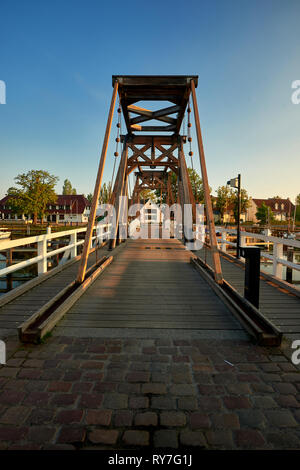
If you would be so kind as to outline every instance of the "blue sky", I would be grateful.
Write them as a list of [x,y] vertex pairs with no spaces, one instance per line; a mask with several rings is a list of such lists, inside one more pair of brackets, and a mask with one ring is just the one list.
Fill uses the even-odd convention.
[[[293,199],[300,191],[300,106],[291,103],[292,81],[300,79],[300,0],[260,0],[192,1],[164,0],[115,2],[55,0],[31,1],[2,0],[0,7],[1,24],[0,35],[0,79],[5,81],[7,89],[7,105],[0,105],[0,197],[3,196],[17,174],[33,169],[43,169],[60,177],[56,192],[60,193],[64,179],[69,178],[79,194],[93,191],[112,90],[111,79],[112,74],[199,74],[197,94],[206,155],[209,182],[214,190],[240,171],[243,185],[252,197],[271,197],[278,194]],[[112,173],[115,131],[114,125],[103,181],[109,181]],[[199,170],[198,155],[194,138],[194,166]]]

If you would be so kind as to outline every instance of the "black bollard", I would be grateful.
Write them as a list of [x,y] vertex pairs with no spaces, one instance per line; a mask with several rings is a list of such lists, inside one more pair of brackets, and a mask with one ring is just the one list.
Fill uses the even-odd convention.
[[245,258],[245,275],[244,296],[247,300],[257,308],[259,308],[259,298],[260,276],[260,247],[240,247],[240,255]]

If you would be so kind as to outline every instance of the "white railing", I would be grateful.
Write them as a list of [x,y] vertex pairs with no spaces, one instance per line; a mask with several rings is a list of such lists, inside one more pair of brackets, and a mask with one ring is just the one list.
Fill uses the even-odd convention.
[[[273,263],[273,275],[279,279],[283,279],[283,265],[295,270],[300,271],[300,264],[283,259],[283,246],[287,246],[300,249],[300,241],[291,239],[286,239],[269,235],[253,233],[252,232],[240,231],[240,242],[241,246],[257,245],[264,245],[268,246],[272,243],[273,247],[273,254],[266,253],[265,251],[261,251],[261,258],[270,259]],[[237,235],[237,229],[230,229],[218,226],[216,226],[216,231],[221,233],[221,238],[218,238],[219,250],[226,252],[228,245],[236,248],[236,243],[226,239],[228,235]],[[247,242],[245,241],[250,238],[255,240],[252,242]]]
[[[0,277],[4,276],[37,263],[38,269],[38,275],[42,274],[47,272],[47,260],[51,257],[63,253],[65,253],[58,264],[63,264],[69,259],[75,258],[77,255],[77,247],[83,244],[85,240],[78,240],[76,236],[80,233],[86,232],[86,227],[74,229],[66,231],[51,233],[51,228],[48,226],[46,234],[42,235],[29,237],[13,240],[6,240],[0,241],[0,252],[7,251],[15,248],[27,246],[33,244],[38,244],[36,249],[37,255],[26,260],[15,263],[0,270]],[[94,227],[96,230],[96,235],[92,237],[91,248],[95,246],[96,243],[101,243],[109,238],[110,230],[110,225],[100,224]],[[48,251],[48,247],[51,246],[51,240],[65,237],[69,237],[69,243],[66,245],[60,248]]]

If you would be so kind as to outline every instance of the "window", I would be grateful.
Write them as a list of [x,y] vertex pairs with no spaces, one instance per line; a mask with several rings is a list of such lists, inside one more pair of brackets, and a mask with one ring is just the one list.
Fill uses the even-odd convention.
[[52,208],[52,206],[50,204],[49,207],[50,211]]
[[281,210],[284,210],[284,203],[282,203],[281,206]]
[[64,215],[62,214],[59,215],[59,220],[64,220]]
[[275,203],[275,210],[278,210],[278,203]]

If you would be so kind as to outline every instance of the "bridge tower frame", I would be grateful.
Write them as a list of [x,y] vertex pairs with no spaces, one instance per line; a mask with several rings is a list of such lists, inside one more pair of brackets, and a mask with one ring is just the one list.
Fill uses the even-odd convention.
[[[217,243],[213,213],[207,174],[205,156],[195,89],[198,84],[198,76],[119,76],[112,76],[113,91],[95,186],[84,244],[77,277],[77,282],[83,282],[85,275],[103,174],[116,99],[118,93],[127,133],[121,136],[122,152],[110,202],[114,205],[116,213],[116,232],[111,240],[110,246],[111,250],[116,246],[118,225],[120,213],[120,197],[126,195],[129,175],[135,170],[136,182],[134,193],[137,197],[142,189],[159,189],[163,187],[166,192],[170,186],[170,172],[174,172],[178,178],[178,197],[181,205],[190,204],[194,207],[195,203],[183,148],[186,141],[186,136],[180,134],[183,119],[191,94],[193,106],[204,195],[207,225],[209,229],[210,244],[212,255],[215,281],[221,285],[223,281],[221,266]],[[155,102],[162,102],[163,106],[159,109],[153,110],[139,106],[135,103],[146,101]],[[171,106],[165,106],[163,102],[170,102]]]

